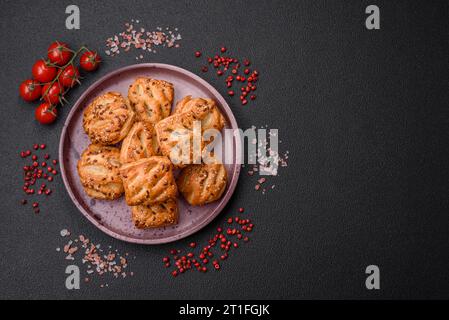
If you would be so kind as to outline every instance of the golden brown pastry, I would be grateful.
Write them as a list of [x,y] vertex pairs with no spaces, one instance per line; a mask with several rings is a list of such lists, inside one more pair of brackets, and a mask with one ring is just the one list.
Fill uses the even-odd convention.
[[190,111],[203,105],[210,106],[210,111],[201,121],[202,131],[214,128],[220,131],[225,125],[225,120],[223,116],[220,112],[216,104],[212,99],[200,98],[193,98],[189,95],[180,100],[176,105],[175,109],[174,114],[178,114]]
[[153,228],[157,228],[170,225],[176,224],[178,221],[178,208],[176,199],[169,199],[168,201],[153,204],[141,205],[132,207],[132,219],[136,227],[140,229]]
[[121,164],[119,160],[120,155],[120,151],[118,148],[93,144],[91,144],[82,154],[77,165],[78,173],[82,184],[88,196],[98,199],[111,200],[119,198],[123,194],[124,189],[119,169],[120,169]]
[[133,162],[125,164],[121,167],[120,171],[123,181],[126,201],[128,205],[133,206],[144,204],[151,204],[168,200],[177,197],[177,189],[172,170],[172,165],[169,159],[162,156],[154,156],[152,157],[143,159]]
[[172,84],[163,80],[159,80],[142,77],[138,77],[130,87],[128,91],[128,97],[137,114],[138,119],[146,125],[153,125],[170,115],[174,94],[174,89]]
[[148,158],[152,156],[161,155],[156,133],[153,127],[144,126],[142,122],[136,122],[133,126],[125,139],[123,140],[121,148],[120,159],[121,163],[123,164],[136,161],[144,158]]
[[226,187],[227,181],[227,173],[223,164],[201,164],[199,165],[190,165],[182,170],[177,180],[177,184],[180,191],[188,203],[195,206],[202,205],[218,200],[222,195]]
[[120,93],[114,92],[108,92],[94,99],[94,101],[84,110],[83,125],[84,129],[92,142],[93,143],[105,145],[112,145],[117,143],[124,139],[130,130],[135,118],[135,114],[127,102]]
[[[209,120],[213,118],[217,108],[215,104],[209,104],[194,104],[185,112],[175,112],[175,114],[162,120],[155,125],[157,135],[162,154],[170,158],[174,165],[179,168],[182,168],[189,164],[201,162],[201,154],[207,142],[202,139],[202,134],[205,130],[202,125],[199,134],[201,137],[197,143],[198,147],[193,143],[194,131],[194,125],[196,121],[198,126],[203,122],[215,129],[219,131],[224,127],[224,118],[221,116],[218,121],[212,122]],[[190,151],[187,155],[185,150]],[[187,148],[182,147],[187,144]]]

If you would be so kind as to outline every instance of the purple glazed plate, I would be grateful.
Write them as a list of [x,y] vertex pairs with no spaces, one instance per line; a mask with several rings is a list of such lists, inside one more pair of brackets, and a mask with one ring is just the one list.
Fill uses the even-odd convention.
[[239,139],[235,140],[231,150],[224,149],[224,152],[233,152],[233,164],[226,166],[228,174],[228,185],[221,199],[217,201],[201,207],[190,206],[180,195],[178,199],[179,211],[179,223],[175,226],[154,229],[142,230],[135,228],[131,220],[130,207],[127,206],[123,197],[117,200],[111,201],[98,200],[88,197],[85,193],[79,179],[76,166],[81,154],[90,142],[82,127],[83,109],[97,96],[108,91],[117,91],[126,96],[130,84],[139,76],[146,76],[166,80],[174,84],[175,92],[174,104],[183,97],[187,95],[212,98],[216,101],[227,121],[227,128],[238,129],[237,122],[231,110],[225,100],[214,88],[201,78],[184,69],[166,64],[149,63],[128,66],[107,74],[87,89],[72,108],[63,127],[59,148],[59,155],[61,172],[65,186],[73,202],[85,217],[105,233],[115,238],[129,242],[143,244],[158,244],[172,242],[186,237],[201,229],[213,220],[226,205],[234,191],[237,183],[240,171],[240,166],[237,161],[241,151],[241,143]]

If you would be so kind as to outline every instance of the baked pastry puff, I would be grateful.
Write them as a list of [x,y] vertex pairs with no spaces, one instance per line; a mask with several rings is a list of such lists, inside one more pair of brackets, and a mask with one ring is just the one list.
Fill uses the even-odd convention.
[[172,84],[163,80],[152,79],[144,77],[139,77],[130,86],[128,92],[128,99],[135,110],[137,114],[137,118],[146,125],[153,125],[170,115],[174,94],[174,88]]
[[[200,162],[201,153],[207,144],[202,135],[206,129],[211,129],[222,130],[225,124],[223,116],[219,112],[215,103],[194,103],[190,104],[186,107],[184,102],[177,106],[182,109],[183,107],[187,108],[185,112],[176,112],[171,116],[164,119],[156,124],[155,127],[162,154],[170,158],[170,159],[177,168],[182,168],[189,164]],[[201,137],[200,141],[194,143],[194,125],[201,125],[200,132]],[[197,143],[199,148],[198,152],[195,150]],[[210,121],[217,116],[217,111],[219,115],[214,121]],[[191,100],[183,99],[186,103]],[[183,145],[187,145],[188,149],[184,148]],[[185,150],[190,151],[187,155]]]
[[170,199],[163,202],[153,204],[134,206],[131,208],[132,212],[132,219],[134,224],[138,229],[157,228],[175,224],[178,222],[178,214],[179,216],[177,201],[176,199]]
[[168,158],[161,156],[154,156],[149,158],[145,158],[137,161],[125,164],[121,167],[120,172],[124,185],[126,201],[128,205],[133,206],[144,204],[153,204],[177,197],[177,188],[172,170],[172,164]]
[[179,101],[176,105],[175,110],[173,114],[178,114],[188,112],[194,110],[203,105],[210,106],[210,112],[203,118],[201,120],[202,131],[210,129],[217,129],[218,131],[222,130],[225,124],[225,120],[223,116],[216,105],[215,101],[211,99],[203,98],[193,98],[189,95]]
[[123,140],[121,148],[120,159],[121,163],[123,164],[136,161],[141,159],[159,155],[161,155],[156,133],[153,127],[148,127],[144,126],[142,122],[136,122],[133,126],[125,139]]
[[118,198],[123,194],[124,189],[119,170],[121,165],[119,160],[120,150],[114,147],[91,144],[82,154],[78,162],[77,167],[78,173],[82,184],[87,195],[93,198],[107,200],[113,200]]
[[120,93],[116,92],[108,92],[96,98],[85,110],[83,120],[83,127],[93,144],[112,145],[117,143],[124,139],[133,125],[135,118],[135,114],[128,102],[124,99]]
[[199,206],[218,200],[222,196],[227,184],[227,173],[223,164],[215,163],[217,164],[206,164],[190,165],[183,169],[177,179],[177,184],[180,191],[188,203],[194,206]]

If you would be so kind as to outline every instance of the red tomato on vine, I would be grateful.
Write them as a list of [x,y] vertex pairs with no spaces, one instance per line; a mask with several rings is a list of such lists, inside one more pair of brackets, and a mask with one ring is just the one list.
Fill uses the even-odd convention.
[[45,102],[38,106],[35,111],[35,117],[38,122],[42,124],[50,124],[54,122],[56,120],[57,116],[57,111],[56,107],[55,107],[50,104]]
[[80,62],[81,68],[85,70],[86,71],[93,71],[97,69],[99,64],[100,64],[101,60],[100,56],[94,51],[86,51],[80,58]]
[[34,101],[41,97],[42,87],[40,83],[38,81],[29,79],[22,82],[19,88],[19,92],[21,97],[26,101],[29,102]]
[[73,55],[73,53],[66,43],[62,42],[55,41],[49,46],[47,55],[49,60],[54,64],[58,65],[59,66],[63,66],[67,64],[69,62]]
[[57,73],[57,68],[53,66],[48,62],[42,59],[36,61],[32,68],[32,72],[34,79],[42,83],[46,83],[50,82],[56,77]]
[[42,96],[45,102],[50,103],[48,104],[56,105],[60,103],[63,97],[64,91],[64,90],[63,86],[56,82],[53,84],[47,84],[43,87],[42,92]]
[[60,81],[62,85],[66,88],[71,88],[76,85],[79,81],[80,74],[78,68],[77,68],[72,65],[68,65],[63,71],[60,76]]

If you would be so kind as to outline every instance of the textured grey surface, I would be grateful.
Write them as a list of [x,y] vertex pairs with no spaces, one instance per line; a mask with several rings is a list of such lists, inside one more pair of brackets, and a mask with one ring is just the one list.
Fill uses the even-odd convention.
[[[437,2],[375,1],[381,9],[381,31],[367,31],[364,26],[366,1],[78,1],[81,11],[81,31],[69,31],[64,28],[66,1],[4,1],[0,3],[1,49],[1,143],[2,165],[0,242],[0,298],[226,298],[449,298],[449,224],[448,213],[449,166],[447,161],[448,77],[448,7],[446,1]],[[51,40],[60,39],[74,46],[84,43],[103,51],[105,38],[122,30],[122,23],[132,18],[140,19],[143,27],[177,26],[184,37],[179,50],[161,50],[155,55],[147,55],[143,61],[174,64],[200,74],[223,94],[227,91],[215,75],[199,73],[200,64],[192,55],[196,48],[208,53],[224,44],[237,55],[250,57],[261,73],[257,102],[244,107],[229,99],[240,126],[247,128],[253,125],[280,129],[281,149],[290,151],[290,166],[273,180],[277,189],[264,196],[254,191],[254,179],[242,177],[227,212],[244,205],[256,225],[251,243],[232,254],[219,273],[190,273],[174,280],[161,265],[161,259],[173,245],[153,246],[130,245],[110,238],[93,227],[76,209],[65,192],[61,180],[57,179],[58,188],[37,217],[19,204],[22,194],[18,151],[35,142],[46,141],[52,154],[56,154],[61,128],[70,105],[65,106],[57,123],[50,127],[39,126],[33,120],[33,106],[22,102],[16,94],[20,81],[28,77],[34,60],[42,56]],[[109,282],[110,288],[100,289],[97,283],[82,286],[80,291],[67,291],[64,286],[66,261],[54,249],[63,243],[58,232],[64,228],[84,234],[105,246],[109,245],[138,257],[131,265],[135,278]],[[101,76],[119,67],[135,63],[134,53],[105,59],[98,73],[85,79],[83,85],[69,94],[71,104],[92,83]],[[364,268],[375,263],[381,268],[381,290],[375,292],[364,289]],[[204,242],[225,217],[225,213],[205,229],[175,246],[191,241]]]

